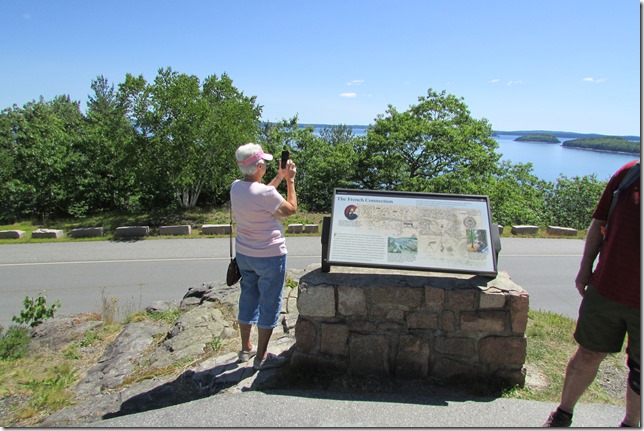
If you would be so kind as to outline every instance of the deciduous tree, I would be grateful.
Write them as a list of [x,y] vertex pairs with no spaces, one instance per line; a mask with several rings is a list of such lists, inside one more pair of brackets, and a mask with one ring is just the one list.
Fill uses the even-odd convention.
[[438,93],[430,89],[425,96],[420,96],[417,103],[402,113],[390,105],[385,114],[378,116],[374,125],[367,132],[367,138],[363,146],[357,148],[359,160],[356,180],[366,188],[376,189],[455,193],[470,193],[492,172],[500,157],[494,150],[499,146],[492,137],[493,131],[486,119],[473,119],[463,99],[444,92]]
[[153,83],[148,84],[140,75],[137,79],[129,74],[120,89],[128,114],[139,133],[136,155],[140,162],[139,177],[149,185],[145,191],[152,203],[161,206],[167,206],[172,198],[182,208],[194,208],[203,190],[207,190],[216,203],[221,203],[234,174],[234,152],[237,146],[256,138],[261,108],[254,97],[248,97],[234,87],[231,79],[225,74],[218,78],[214,75],[206,78],[202,87],[198,77],[178,73],[168,69],[160,69]]

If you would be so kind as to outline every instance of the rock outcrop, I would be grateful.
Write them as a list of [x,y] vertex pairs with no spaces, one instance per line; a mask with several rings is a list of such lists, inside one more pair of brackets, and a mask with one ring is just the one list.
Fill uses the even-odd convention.
[[[81,427],[102,419],[174,405],[221,393],[259,387],[277,371],[257,373],[252,369],[252,363],[239,363],[236,352],[225,353],[221,357],[213,354],[213,342],[228,342],[236,347],[238,335],[235,322],[239,292],[239,285],[229,287],[222,283],[207,283],[189,288],[181,301],[158,301],[145,308],[150,312],[162,312],[178,307],[186,312],[173,323],[149,320],[127,324],[75,387],[76,404],[57,412],[43,420],[38,426],[51,427]],[[59,317],[49,320],[34,330],[33,348],[63,349],[71,342],[95,326],[102,325],[101,320],[90,320],[73,317]],[[295,302],[298,290],[285,287],[284,302],[281,319],[282,327],[276,328],[269,346],[271,352],[289,356],[294,342],[294,332],[288,322],[296,323],[297,318]],[[298,278],[300,274],[288,274]]]

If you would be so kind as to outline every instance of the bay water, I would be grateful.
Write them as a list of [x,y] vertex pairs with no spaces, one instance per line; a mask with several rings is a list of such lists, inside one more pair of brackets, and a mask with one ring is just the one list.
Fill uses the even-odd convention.
[[[569,178],[595,174],[598,181],[606,181],[622,166],[628,162],[640,158],[638,154],[628,154],[578,149],[563,147],[562,143],[572,138],[556,136],[561,143],[556,144],[531,142],[518,142],[514,140],[521,135],[503,134],[497,134],[493,136],[499,145],[497,151],[501,156],[501,160],[506,160],[516,163],[532,163],[533,167],[532,172],[538,178],[555,183],[562,174]],[[366,135],[366,126],[353,126],[352,129],[355,136]]]
[[[560,144],[556,144],[529,142],[521,142],[513,141],[520,135],[495,135],[494,138],[500,146],[496,151],[502,155],[501,160],[508,160],[514,163],[533,163],[532,173],[539,178],[548,181],[555,182],[560,175],[564,175],[569,178],[595,174],[598,180],[603,181],[608,180],[621,166],[635,159],[639,159],[639,155],[587,150],[564,147]],[[571,139],[558,137],[562,143]]]

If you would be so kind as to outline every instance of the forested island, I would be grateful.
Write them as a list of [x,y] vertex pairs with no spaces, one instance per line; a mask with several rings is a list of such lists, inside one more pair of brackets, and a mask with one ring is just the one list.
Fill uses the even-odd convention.
[[552,143],[559,143],[561,142],[556,136],[548,134],[531,134],[527,135],[521,136],[513,140],[520,142],[531,142]]
[[618,137],[598,137],[596,138],[581,138],[565,141],[562,145],[566,147],[603,151],[618,152],[633,154],[640,154],[640,142],[630,141],[624,138]]
[[[640,141],[631,140],[625,137],[609,136],[584,136],[562,142],[562,147],[574,148],[599,151],[616,152],[632,154],[640,154]],[[561,141],[555,135],[547,133],[528,133],[515,138],[514,141],[521,142],[561,143]]]

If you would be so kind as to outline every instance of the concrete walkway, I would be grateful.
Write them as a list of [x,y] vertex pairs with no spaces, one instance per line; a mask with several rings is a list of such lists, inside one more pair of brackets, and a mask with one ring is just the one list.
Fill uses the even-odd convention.
[[[363,392],[312,390],[261,390],[267,380],[279,377],[281,368],[257,372],[252,369],[252,362],[238,363],[236,354],[233,353],[201,363],[199,368],[214,377],[211,384],[225,388],[213,396],[159,409],[105,419],[91,424],[92,427],[179,427],[183,428],[212,427],[310,428],[317,427],[459,427],[489,428],[504,427],[520,428],[541,426],[557,403],[539,402],[502,398],[477,398],[455,395],[449,391],[430,390],[424,385],[411,385],[392,392]],[[616,406],[600,404],[582,404],[577,406],[573,423],[574,427],[617,427],[623,418],[624,408]],[[270,342],[269,351],[286,355],[294,340],[288,336]]]
[[[263,428],[282,427],[288,428],[305,427],[459,427],[491,428],[502,427],[522,428],[527,427],[540,427],[557,404],[513,399],[452,400],[441,397],[427,397],[420,395],[388,394],[352,394],[322,391],[249,391],[234,394],[218,395],[170,407],[104,420],[90,425],[97,427],[179,427],[183,428],[204,427],[259,427]],[[623,418],[623,408],[600,404],[581,404],[576,408],[573,426],[603,428],[618,426]]]

